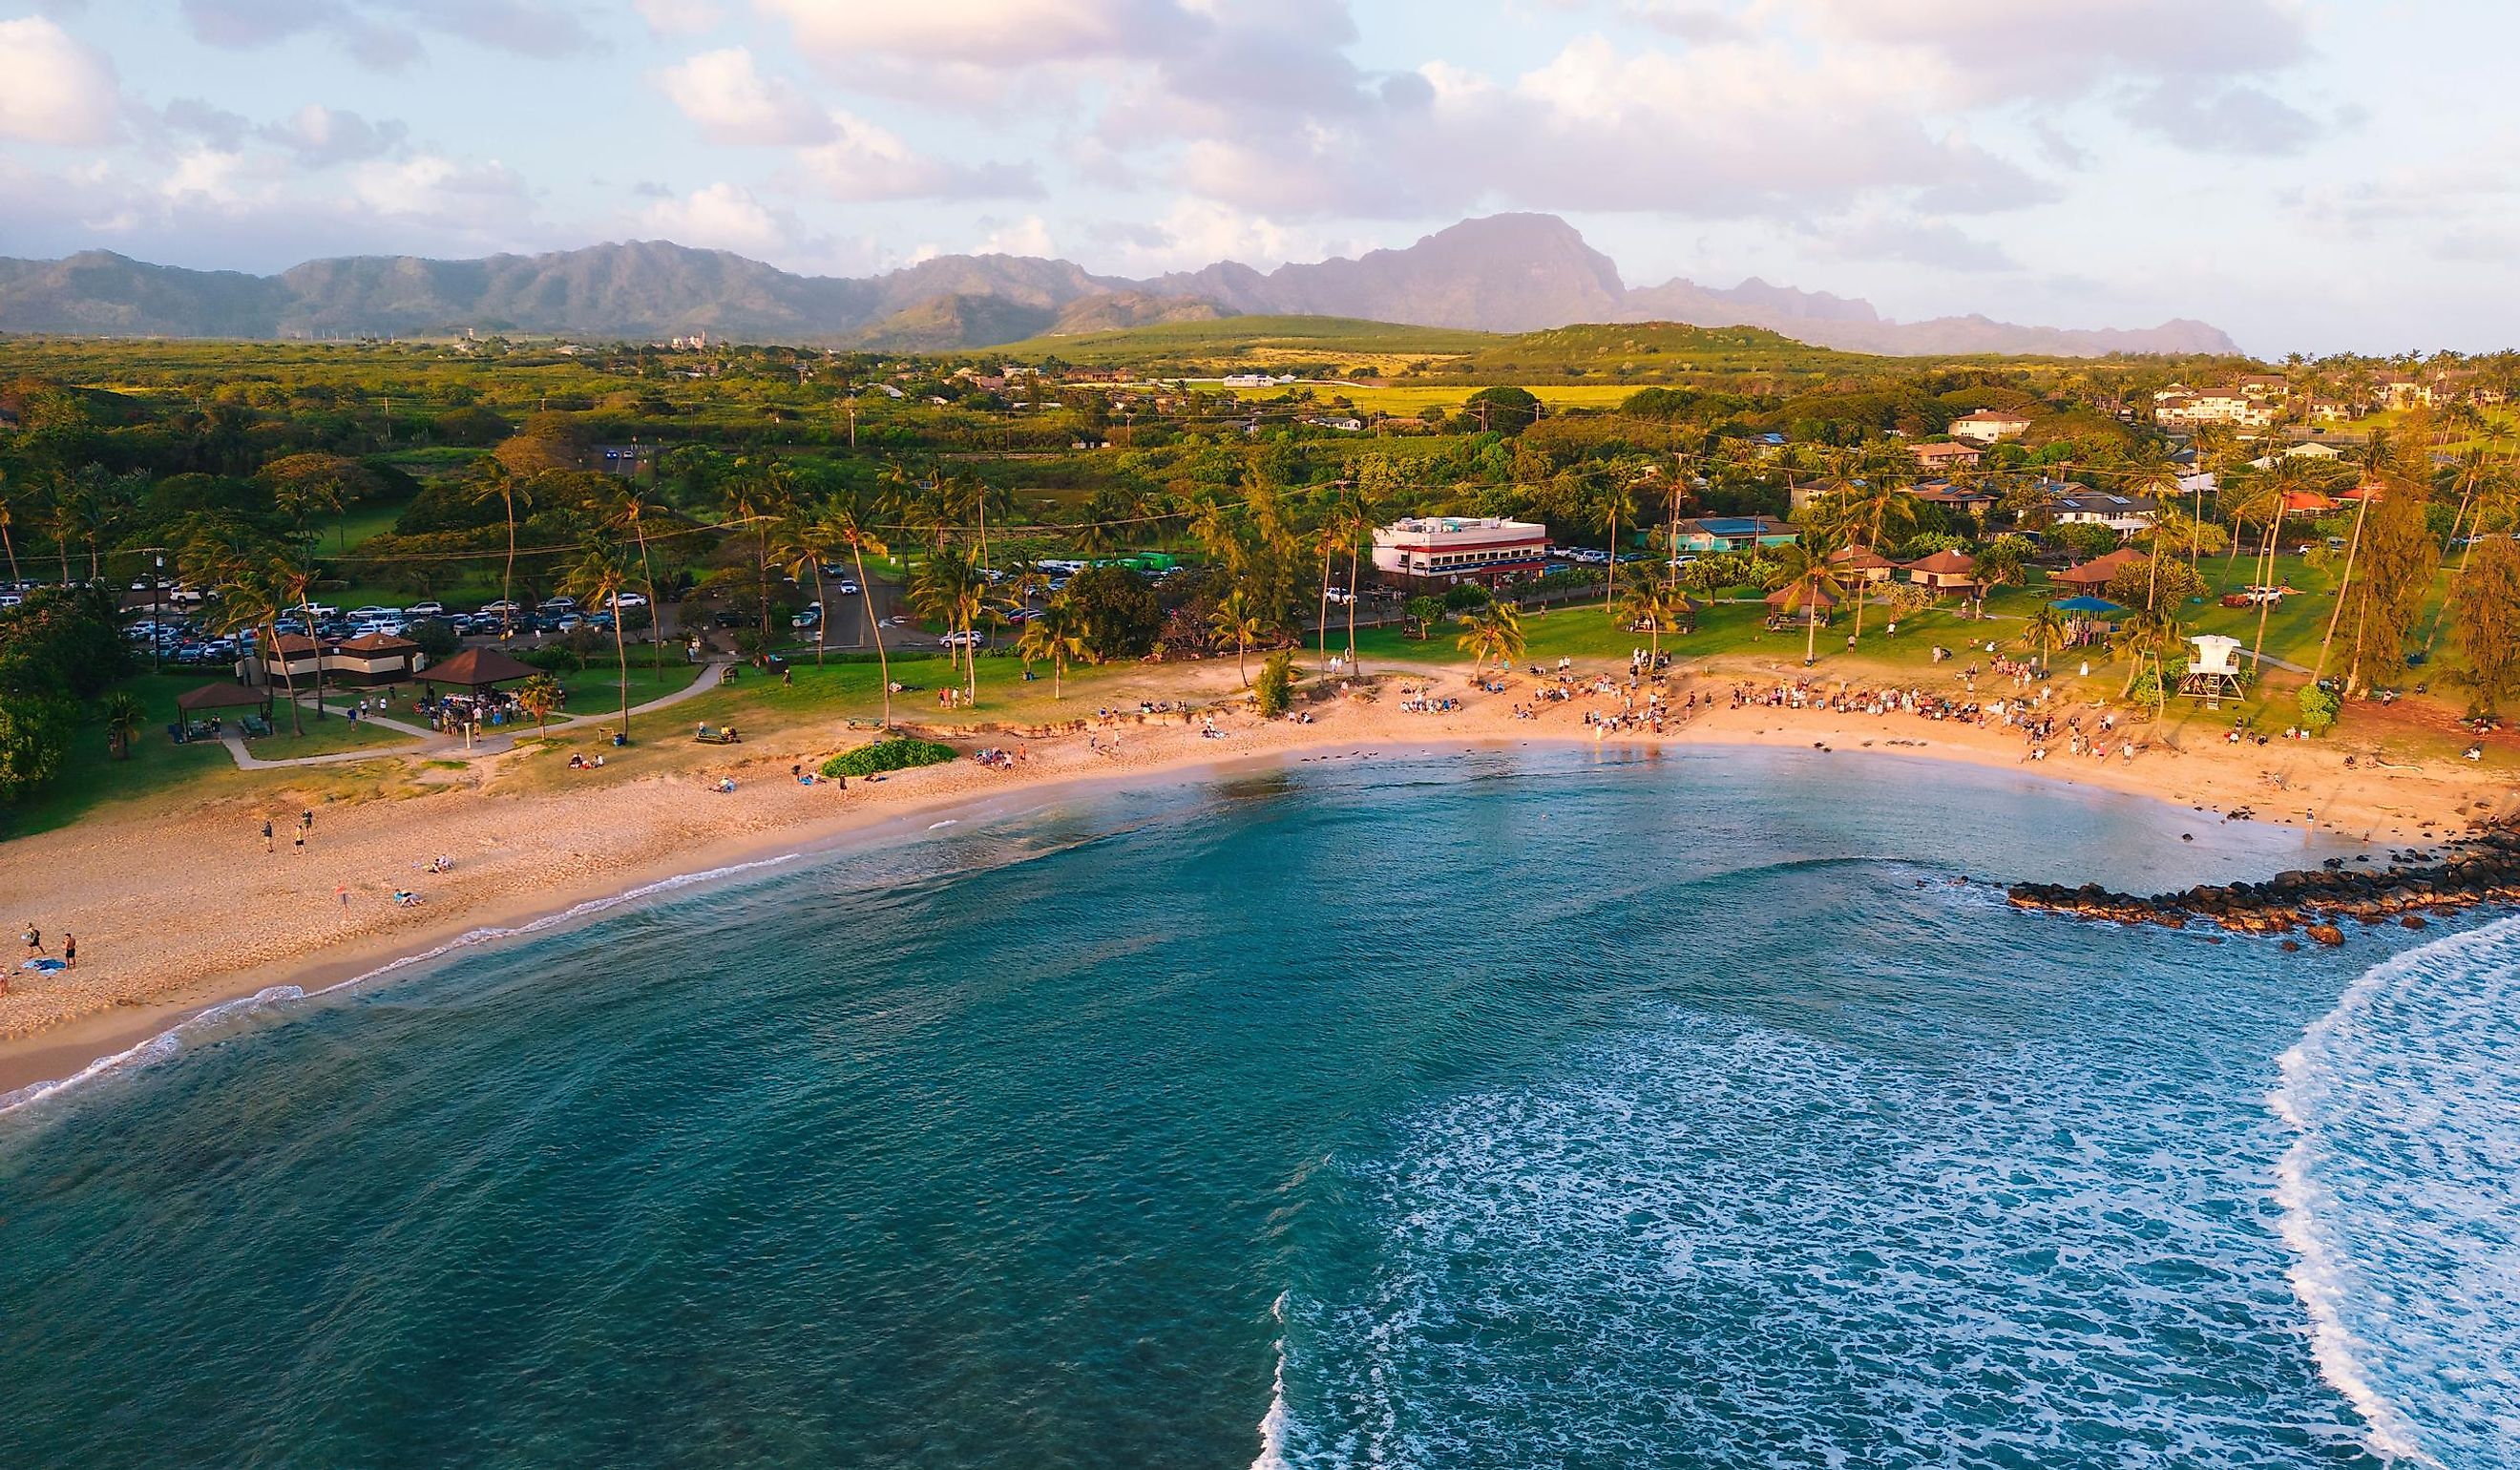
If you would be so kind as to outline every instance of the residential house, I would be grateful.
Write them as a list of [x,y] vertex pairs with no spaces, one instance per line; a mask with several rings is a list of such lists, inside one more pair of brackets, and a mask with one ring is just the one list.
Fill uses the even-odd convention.
[[1831,553],[1826,559],[1828,565],[1843,578],[1851,581],[1859,580],[1867,584],[1876,584],[1888,581],[1898,569],[1897,563],[1866,547],[1850,546]]
[[2155,395],[2154,420],[2159,424],[2190,426],[2214,423],[2261,429],[2272,424],[2279,412],[2275,403],[2262,396],[2252,396],[2239,386],[2193,391],[2168,390]]
[[1954,437],[1970,441],[1980,445],[1988,445],[2018,436],[2028,429],[2032,421],[2017,413],[2002,410],[1986,409],[1971,413],[1952,422],[1948,429]]
[[1977,585],[1977,562],[1975,557],[1957,550],[1944,550],[1904,565],[1912,582],[1939,593],[1950,591],[1973,592]]
[[1922,503],[1936,506],[1945,510],[1962,512],[1974,517],[1981,517],[1988,513],[2000,500],[1996,492],[1981,486],[1959,486],[1947,481],[1926,481],[1905,488],[1904,492]]
[[2408,375],[2392,374],[2380,377],[2375,385],[2383,404],[2390,409],[2406,409],[2420,405],[2428,407],[2434,404],[2436,395],[2430,386]]
[[1977,467],[1984,451],[1977,445],[1956,441],[1942,441],[1914,445],[1910,449],[1921,470],[1934,473],[1942,473]]
[[1674,545],[1675,552],[1704,555],[1794,544],[1799,534],[1793,525],[1763,515],[1702,517],[1680,520]]
[[2087,524],[2104,525],[2124,536],[2131,536],[2152,528],[2158,517],[2158,502],[2152,498],[2100,492],[2087,492],[2058,498],[2048,504],[2058,525]]

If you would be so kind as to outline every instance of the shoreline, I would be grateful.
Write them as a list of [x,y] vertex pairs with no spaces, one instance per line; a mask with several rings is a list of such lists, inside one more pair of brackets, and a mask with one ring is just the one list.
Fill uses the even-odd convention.
[[[2420,835],[2410,827],[2423,819],[2381,796],[2407,801],[2420,793],[2390,790],[2392,772],[2343,772],[2321,799],[2292,781],[2316,751],[2283,751],[2275,786],[2234,770],[2266,752],[2235,746],[2222,762],[2196,753],[2147,754],[2138,762],[2030,762],[2004,732],[1912,718],[1760,707],[1700,709],[1660,735],[1633,731],[1598,738],[1568,719],[1504,719],[1508,696],[1488,696],[1447,716],[1412,716],[1361,701],[1334,702],[1308,726],[1230,716],[1226,749],[1187,726],[1120,726],[1109,748],[1067,735],[1033,745],[1024,768],[1003,773],[964,761],[898,775],[898,787],[877,793],[853,781],[841,810],[797,814],[794,803],[761,821],[763,801],[800,790],[784,775],[791,750],[767,744],[742,762],[749,822],[688,821],[735,798],[704,794],[698,779],[654,778],[594,791],[624,824],[648,817],[646,849],[614,862],[581,860],[556,879],[461,885],[422,909],[378,912],[365,900],[349,932],[298,933],[275,952],[169,980],[183,957],[169,954],[140,974],[147,996],[71,997],[0,1039],[0,1097],[78,1075],[99,1061],[132,1051],[214,1009],[280,986],[309,994],[576,913],[784,856],[801,860],[886,836],[915,836],[924,820],[1036,806],[1121,782],[1201,783],[1238,765],[1274,763],[1341,747],[1373,758],[1441,747],[1536,745],[1636,750],[1725,746],[1898,756],[2029,776],[2044,783],[2145,798],[2171,809],[2250,813],[2252,821],[2361,841],[2437,841],[2464,816],[2437,808]],[[489,816],[585,798],[487,795],[428,815],[446,819],[426,834],[453,845]],[[551,853],[510,854],[493,834],[481,877],[528,877],[513,869]],[[2431,780],[2463,796],[2491,783]],[[2255,809],[2306,797],[2318,803],[2289,811]],[[292,864],[253,854],[267,871]],[[686,822],[654,820],[668,806]]]

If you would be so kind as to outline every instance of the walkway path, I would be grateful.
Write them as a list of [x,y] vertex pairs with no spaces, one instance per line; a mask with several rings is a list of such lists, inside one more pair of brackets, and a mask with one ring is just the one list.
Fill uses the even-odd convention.
[[[223,735],[222,741],[241,770],[262,770],[341,764],[381,758],[425,755],[444,759],[472,759],[504,753],[512,748],[521,730],[479,737],[468,749],[460,736],[374,714],[361,716],[361,724],[374,724],[413,737],[418,744],[364,748],[308,756],[265,760],[250,753],[240,735]],[[631,708],[632,717],[671,707],[719,686],[729,664],[712,660],[687,687]],[[618,710],[580,715],[553,723],[548,729],[557,732],[618,719]]]

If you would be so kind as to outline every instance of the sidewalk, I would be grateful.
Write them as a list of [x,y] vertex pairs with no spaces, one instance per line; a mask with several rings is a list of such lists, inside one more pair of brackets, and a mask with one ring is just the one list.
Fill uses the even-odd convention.
[[[524,731],[512,729],[476,739],[468,750],[460,735],[445,734],[390,718],[372,714],[360,716],[362,724],[374,724],[413,737],[417,744],[351,750],[318,755],[268,760],[250,754],[240,735],[223,735],[222,741],[241,770],[261,770],[318,766],[419,755],[441,759],[468,759],[506,753]],[[671,707],[719,686],[729,663],[713,660],[684,689],[631,708],[632,717]],[[553,733],[601,724],[619,718],[617,710],[575,716],[550,724]]]

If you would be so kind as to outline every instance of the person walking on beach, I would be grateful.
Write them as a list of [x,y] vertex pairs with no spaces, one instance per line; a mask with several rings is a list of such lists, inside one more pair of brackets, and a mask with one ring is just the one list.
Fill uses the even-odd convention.
[[42,943],[40,929],[30,921],[23,926],[22,940],[29,958],[42,956],[46,953]]
[[346,882],[337,884],[337,894],[340,907],[346,909],[349,903]]
[[298,856],[304,856],[306,836],[304,827],[300,827],[293,835],[293,851]]
[[265,839],[267,855],[275,851],[275,836],[273,824],[267,819],[262,824],[261,833]]

